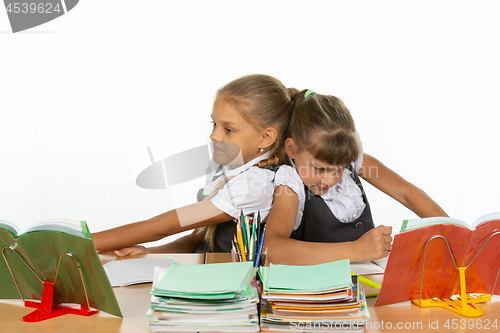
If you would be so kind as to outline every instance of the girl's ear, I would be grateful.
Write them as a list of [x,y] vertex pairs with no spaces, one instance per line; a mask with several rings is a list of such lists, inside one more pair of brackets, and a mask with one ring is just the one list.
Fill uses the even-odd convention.
[[287,138],[285,142],[285,150],[287,154],[290,158],[295,159],[296,156],[298,151],[297,150],[297,146],[292,138]]
[[261,140],[259,147],[264,149],[269,147],[276,141],[278,134],[276,129],[272,127],[269,127],[264,130],[262,135]]

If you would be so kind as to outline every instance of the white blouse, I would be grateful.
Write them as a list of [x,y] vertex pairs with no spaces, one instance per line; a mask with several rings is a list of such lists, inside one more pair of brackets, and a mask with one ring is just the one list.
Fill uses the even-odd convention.
[[[351,171],[345,169],[342,177],[340,181],[329,189],[328,192],[321,196],[334,215],[340,222],[347,223],[351,222],[360,216],[367,205],[363,202],[362,192],[351,176]],[[274,183],[275,188],[281,185],[289,186],[297,195],[299,199],[298,209],[294,229],[295,231],[300,225],[303,215],[305,200],[305,193],[304,184],[298,174],[294,166],[282,165],[276,173]],[[363,157],[362,151],[356,161],[351,164],[354,170],[358,173],[362,165]]]
[[[273,181],[275,173],[271,170],[255,167],[254,165],[269,157],[267,153],[252,160],[240,167],[234,169],[224,168],[222,177],[213,182],[210,181],[216,172],[211,172],[207,177],[207,184],[203,191],[203,195],[209,195],[215,187],[222,179],[232,177],[216,195],[210,200],[217,208],[236,219],[238,216],[238,209],[241,209],[245,215],[260,211],[261,218],[264,219],[268,216],[272,206],[274,191]],[[211,169],[216,170],[216,168]]]

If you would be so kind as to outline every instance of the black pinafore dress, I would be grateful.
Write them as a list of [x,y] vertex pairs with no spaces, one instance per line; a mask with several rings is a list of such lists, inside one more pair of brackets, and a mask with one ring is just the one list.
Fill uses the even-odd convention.
[[231,252],[231,241],[236,234],[236,222],[233,220],[229,220],[231,221],[223,222],[218,224],[215,230],[214,239],[214,245],[212,251],[209,250],[208,244],[204,241],[196,248],[195,253],[220,252]]
[[[199,245],[195,251],[195,253],[222,252],[230,253],[232,245],[231,242],[236,234],[237,229],[235,220],[231,220],[224,222],[218,224],[214,234],[214,245],[212,250],[210,251],[208,244],[204,241]],[[276,172],[279,167],[264,167],[267,169]],[[198,193],[198,201],[202,200],[202,188]]]

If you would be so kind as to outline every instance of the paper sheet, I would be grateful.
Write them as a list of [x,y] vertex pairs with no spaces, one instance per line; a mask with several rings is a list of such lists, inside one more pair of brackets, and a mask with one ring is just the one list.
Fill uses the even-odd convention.
[[384,273],[384,271],[387,260],[386,258],[378,260],[365,262],[363,262],[351,263],[351,271],[359,275],[376,274],[380,274]]
[[116,260],[105,263],[104,268],[108,277],[112,287],[144,283],[149,283],[153,282],[154,270],[155,266],[166,267],[170,267],[175,261],[174,259],[167,257],[166,258],[142,259],[136,259]]

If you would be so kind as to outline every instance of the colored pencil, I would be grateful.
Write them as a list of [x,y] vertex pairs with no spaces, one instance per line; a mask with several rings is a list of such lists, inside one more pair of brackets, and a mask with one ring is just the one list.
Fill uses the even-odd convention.
[[237,243],[238,244],[236,236],[234,236],[233,245],[236,244],[235,246],[236,260],[236,261],[241,262],[242,262],[242,259],[241,254],[238,248],[238,247]]
[[249,250],[249,261],[253,261],[254,255],[253,257],[254,247],[254,239],[252,234],[250,241]]
[[247,216],[243,216],[243,219],[245,223],[246,232],[247,236],[247,241],[246,246],[247,244],[247,250],[249,250],[250,246],[251,233],[249,223],[249,219],[248,214]]
[[264,241],[265,233],[266,226],[265,225],[260,238],[259,243],[259,244],[257,252],[258,253],[257,258],[255,262],[254,267],[259,267],[260,260],[262,253],[262,249]]
[[247,246],[248,242],[247,240],[249,235],[246,234],[246,228],[244,224],[245,224],[243,213],[242,210],[241,213],[239,215],[239,219],[241,227],[242,234],[243,236],[242,241],[243,239],[243,247],[242,256],[245,256],[245,254],[247,251]]
[[[365,283],[367,285],[371,287],[376,289],[380,289],[381,288],[380,284],[377,283],[364,277],[360,275],[358,275],[358,278],[359,282]],[[357,275],[356,273],[352,272],[351,271],[351,275]]]
[[[251,252],[256,252],[258,247],[258,239],[256,233],[256,222],[254,218],[253,217],[251,218],[252,224],[252,245],[253,251]],[[255,263],[255,254],[253,257]]]
[[237,227],[237,237],[238,245],[240,249],[240,253],[241,251],[243,261],[246,262],[246,259],[244,254],[245,252],[242,235],[242,229],[240,224],[238,222]]
[[235,247],[233,240],[231,240],[232,252],[234,256],[234,259],[237,263],[239,261],[238,258],[238,257]]

